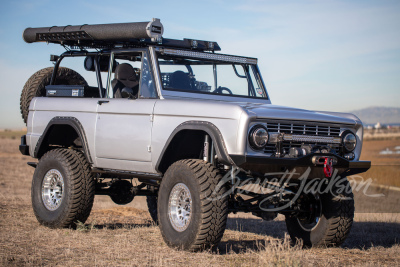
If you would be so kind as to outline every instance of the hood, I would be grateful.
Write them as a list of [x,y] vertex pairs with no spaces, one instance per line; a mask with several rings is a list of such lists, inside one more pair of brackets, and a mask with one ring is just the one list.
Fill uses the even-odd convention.
[[323,122],[342,124],[349,124],[354,125],[358,123],[359,119],[355,116],[351,114],[345,113],[328,112],[320,111],[313,111],[301,109],[268,104],[244,103],[238,103],[248,114],[250,117],[254,117],[258,119],[265,119],[288,120],[308,121]]

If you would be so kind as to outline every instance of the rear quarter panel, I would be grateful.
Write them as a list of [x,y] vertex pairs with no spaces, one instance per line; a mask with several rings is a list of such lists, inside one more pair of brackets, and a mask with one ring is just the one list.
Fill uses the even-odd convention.
[[94,144],[94,140],[96,117],[97,101],[100,99],[82,98],[59,98],[37,97],[31,101],[28,118],[27,144],[29,145],[30,150],[30,154],[33,158],[36,146],[40,137],[43,133],[51,120],[56,117],[73,117],[79,120],[84,130],[90,151],[94,151],[95,147]]

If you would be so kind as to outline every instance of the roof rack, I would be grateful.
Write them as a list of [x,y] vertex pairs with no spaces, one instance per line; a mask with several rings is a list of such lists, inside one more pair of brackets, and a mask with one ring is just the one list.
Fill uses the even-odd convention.
[[216,42],[188,39],[179,40],[163,38],[162,36],[164,29],[159,19],[153,17],[153,20],[148,22],[119,23],[111,24],[106,24],[71,26],[72,25],[62,26],[58,26],[38,28],[26,28],[23,34],[23,38],[27,43],[42,42],[59,44],[65,47],[84,49],[105,49],[126,48],[143,47],[151,45],[155,45],[203,51],[220,51],[221,49]]

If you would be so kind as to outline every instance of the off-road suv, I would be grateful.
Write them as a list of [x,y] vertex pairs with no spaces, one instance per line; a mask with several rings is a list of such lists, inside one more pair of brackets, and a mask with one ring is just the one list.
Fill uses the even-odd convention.
[[[27,43],[42,42],[61,44],[67,51],[59,56],[51,55],[54,67],[41,69],[26,82],[21,95],[21,111],[28,128],[27,135],[22,137],[20,152],[38,159],[38,163],[27,163],[35,168],[32,185],[32,200],[34,213],[40,223],[52,228],[75,227],[78,221],[85,222],[90,213],[95,195],[109,195],[116,204],[127,204],[137,196],[146,196],[150,214],[160,228],[163,238],[169,246],[194,251],[212,247],[219,243],[225,229],[228,212],[249,212],[266,220],[273,220],[279,213],[285,216],[288,231],[293,240],[301,240],[305,246],[338,246],[346,239],[352,225],[354,210],[353,196],[346,176],[365,171],[370,167],[370,162],[359,161],[362,146],[363,126],[360,120],[352,114],[310,111],[272,105],[257,65],[257,59],[216,53],[220,48],[217,43],[190,39],[177,40],[162,38],[164,28],[157,18],[149,22],[40,28],[27,28],[22,36]],[[63,60],[80,57],[85,69],[94,76],[97,85],[91,87],[79,73],[59,65]]]

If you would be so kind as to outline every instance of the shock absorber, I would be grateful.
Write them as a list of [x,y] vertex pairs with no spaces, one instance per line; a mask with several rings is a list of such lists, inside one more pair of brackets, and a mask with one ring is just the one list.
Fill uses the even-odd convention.
[[205,135],[205,136],[203,152],[203,159],[204,161],[209,162],[209,147],[210,139],[208,134]]

